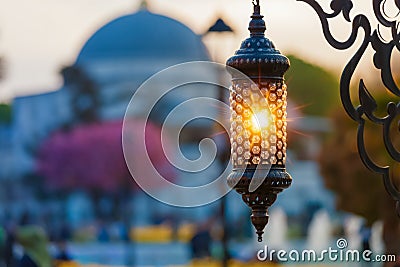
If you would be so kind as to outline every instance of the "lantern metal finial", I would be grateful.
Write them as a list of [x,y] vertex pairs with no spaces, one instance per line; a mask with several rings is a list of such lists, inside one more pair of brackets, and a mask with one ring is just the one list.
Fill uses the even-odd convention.
[[261,15],[261,11],[259,3],[259,1],[257,0],[257,2],[253,1],[254,8],[254,12],[252,16],[251,15],[252,20],[250,22],[249,29],[251,36],[264,36],[264,34],[266,30],[265,21],[263,20],[263,16]]
[[255,6],[260,6],[259,1],[260,0],[252,0],[254,6],[257,7]]
[[[268,222],[268,209],[275,201],[279,193],[291,185],[292,179],[285,169],[287,142],[287,88],[283,76],[289,67],[289,60],[277,50],[272,42],[265,37],[266,26],[260,11],[259,1],[253,1],[254,11],[249,25],[250,37],[243,42],[239,50],[227,62],[228,70],[231,74],[233,84],[230,97],[231,115],[231,128],[230,132],[231,140],[233,170],[228,179],[229,186],[235,189],[241,195],[243,200],[252,210],[251,220],[256,230],[259,242],[261,242],[264,229]],[[250,79],[245,79],[232,69],[238,70]],[[250,187],[254,183],[258,184],[257,188]]]

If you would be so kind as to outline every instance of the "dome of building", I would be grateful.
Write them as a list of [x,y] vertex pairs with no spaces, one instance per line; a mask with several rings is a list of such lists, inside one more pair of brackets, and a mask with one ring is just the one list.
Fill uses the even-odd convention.
[[176,63],[195,60],[208,60],[208,53],[200,37],[185,25],[175,20],[162,15],[155,14],[145,9],[142,9],[136,13],[120,17],[110,22],[101,28],[86,42],[77,58],[76,64],[82,64],[91,61],[109,59],[138,59],[142,58],[155,59],[173,59]]

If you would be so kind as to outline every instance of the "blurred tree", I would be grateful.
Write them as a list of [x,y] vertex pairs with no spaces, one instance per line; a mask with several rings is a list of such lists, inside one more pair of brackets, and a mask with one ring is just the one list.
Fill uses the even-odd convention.
[[[326,187],[331,190],[336,194],[336,205],[339,210],[356,214],[365,218],[368,226],[372,226],[375,221],[382,220],[384,224],[384,231],[383,236],[386,247],[386,252],[397,255],[400,251],[400,222],[395,213],[395,203],[389,196],[385,190],[381,176],[370,171],[363,165],[358,153],[357,146],[357,124],[348,117],[341,108],[340,110],[335,112],[333,118],[334,131],[330,139],[323,145],[319,159],[321,173],[324,179]],[[381,128],[374,124],[372,127],[368,127],[365,134],[368,152],[372,158],[383,165],[389,165],[390,161],[385,149],[382,139]],[[399,182],[399,169],[396,170],[393,178],[394,182]],[[400,145],[400,139],[395,139],[398,145]]]
[[[83,189],[92,194],[96,205],[101,196],[108,195],[113,196],[115,201],[124,201],[120,198],[129,195],[130,189],[135,188],[125,161],[122,148],[122,122],[105,122],[81,125],[67,131],[57,131],[40,146],[37,165],[37,172],[45,178],[45,186],[51,190],[66,191]],[[165,157],[161,146],[161,129],[153,124],[147,122],[145,138],[150,159],[161,174],[168,179],[174,179],[174,170]],[[128,124],[134,129],[129,129],[133,138],[132,148],[143,137],[143,133],[138,133],[139,125],[142,121]],[[141,162],[145,151],[134,151],[138,156],[136,160],[140,175],[144,177],[149,174]]]
[[0,104],[0,124],[7,124],[11,123],[11,106],[7,104]]
[[126,167],[121,148],[121,122],[116,123],[96,124],[80,126],[69,131],[60,131],[55,133],[41,145],[39,154],[38,171],[45,177],[47,186],[56,189],[74,189],[79,188],[92,189],[104,191],[116,191],[124,179],[129,178],[129,173]]
[[[125,186],[126,180],[131,181],[129,172],[126,165],[122,149],[122,122],[118,121],[82,125],[67,131],[59,131],[55,133],[42,144],[39,150],[38,168],[38,172],[44,176],[46,180],[46,185],[54,189],[73,189],[80,188],[93,189],[108,192],[116,192],[121,186]],[[161,143],[161,129],[153,124],[148,122],[146,125],[146,136],[140,136],[140,133],[135,129],[130,130],[133,136],[134,142],[138,142],[142,138],[146,138],[147,151],[152,161],[161,174],[168,179],[173,179],[174,173],[171,166],[167,165],[167,160],[164,156]],[[134,151],[138,156],[138,164],[146,151]],[[128,125],[135,126],[146,122],[136,121]],[[133,127],[138,129],[141,127]]]
[[305,61],[293,55],[289,56],[291,67],[285,76],[285,78],[288,84],[290,100],[295,102],[300,107],[304,114],[308,115],[323,116],[328,115],[328,112],[335,106],[339,106],[339,87],[338,78],[334,75],[326,70],[318,66]]
[[83,69],[79,67],[75,66],[70,66],[68,67],[64,67],[61,71],[62,77],[63,75],[65,85],[69,87],[71,91],[72,95],[71,96],[72,106],[74,117],[73,119],[74,123],[90,123],[98,121],[99,98],[97,85]]

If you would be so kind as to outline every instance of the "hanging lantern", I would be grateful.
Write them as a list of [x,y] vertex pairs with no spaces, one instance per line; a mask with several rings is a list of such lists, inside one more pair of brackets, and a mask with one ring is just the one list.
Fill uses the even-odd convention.
[[[228,70],[232,76],[232,87],[230,96],[231,118],[231,156],[234,169],[228,178],[228,184],[242,195],[242,199],[252,210],[251,220],[256,230],[259,242],[261,242],[265,227],[268,222],[268,209],[275,201],[279,193],[291,185],[292,179],[285,169],[287,146],[287,88],[283,76],[288,69],[290,64],[288,58],[283,55],[276,49],[271,41],[265,37],[264,33],[266,29],[265,23],[260,13],[259,1],[254,2],[254,11],[249,27],[250,37],[243,42],[239,50],[227,62]],[[236,70],[246,75],[250,79],[243,79]]]

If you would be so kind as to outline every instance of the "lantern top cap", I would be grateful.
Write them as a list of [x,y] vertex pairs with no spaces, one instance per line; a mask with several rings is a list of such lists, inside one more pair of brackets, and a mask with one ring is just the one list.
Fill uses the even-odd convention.
[[[265,37],[266,26],[263,17],[260,13],[260,9],[259,0],[252,0],[254,7],[254,13],[252,14],[250,23],[248,28],[250,32],[250,37],[243,41],[240,49],[236,51],[235,55],[228,59],[226,64],[230,67],[238,70],[245,74],[253,80],[268,79],[278,79],[282,80],[284,74],[288,69],[290,65],[288,58],[280,53],[275,47],[272,41]],[[236,74],[232,73],[230,74],[234,75]]]
[[260,36],[260,37],[264,36],[264,34],[266,30],[265,22],[263,19],[264,16],[261,15],[261,10],[259,2],[259,0],[253,0],[254,11],[252,17],[251,15],[252,20],[250,21],[249,28],[248,28],[250,32],[251,36]]

